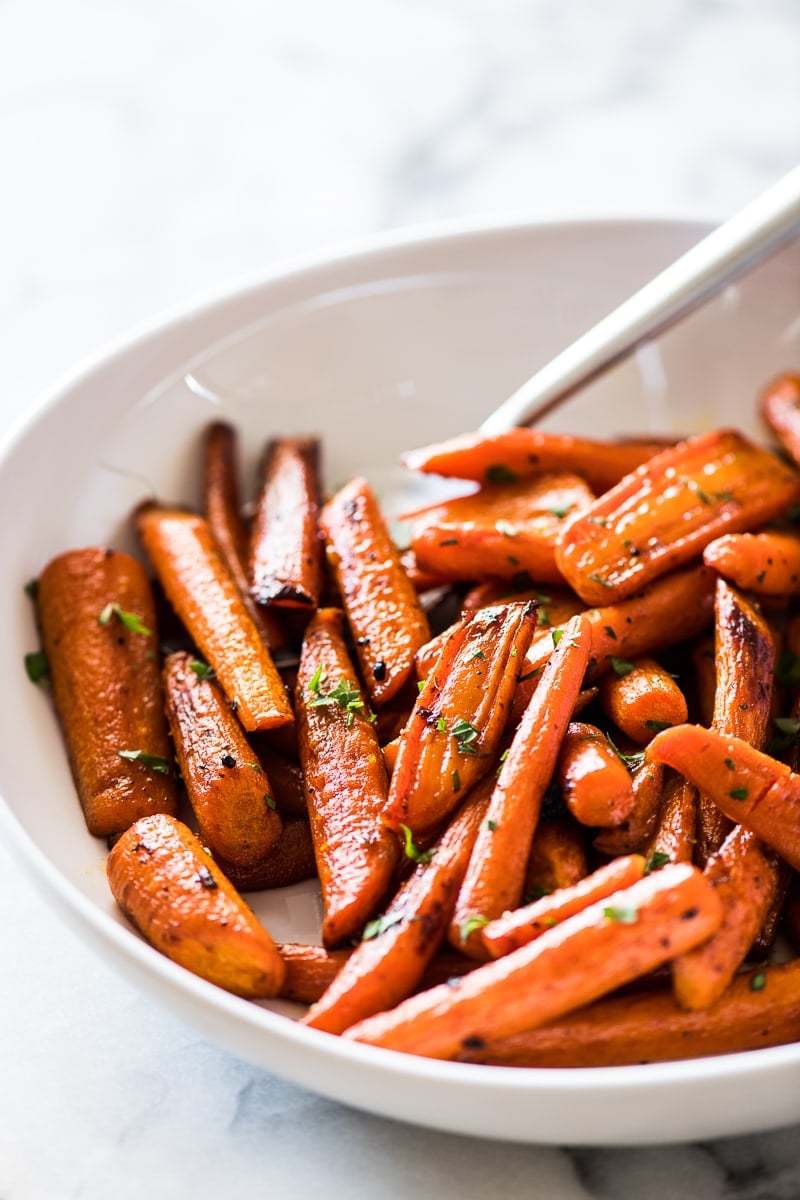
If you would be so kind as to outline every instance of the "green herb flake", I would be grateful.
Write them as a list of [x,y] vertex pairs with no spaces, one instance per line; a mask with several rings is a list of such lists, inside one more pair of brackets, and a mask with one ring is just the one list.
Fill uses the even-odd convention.
[[437,732],[447,732],[447,722],[445,717],[441,716],[437,719],[436,728]]
[[394,926],[400,923],[405,919],[407,914],[404,910],[399,910],[392,913],[385,914],[367,923],[362,934],[362,941],[369,941],[379,936]]
[[268,793],[265,793],[263,799],[265,804],[269,809],[273,811],[277,811],[277,805],[275,800],[273,796]]
[[128,631],[145,636],[151,636],[152,631],[144,625],[139,616],[133,613],[122,610],[118,602],[110,602],[102,610],[97,619],[99,624],[107,626],[115,616]]
[[557,647],[562,638],[564,634],[564,629],[552,629],[551,635],[554,647]]
[[432,848],[426,851],[421,851],[414,841],[411,829],[406,824],[400,824],[399,828],[402,832],[404,841],[404,853],[407,858],[416,863],[424,864],[430,861],[433,856],[434,852]]
[[[309,684],[309,691],[315,692],[315,697],[309,703],[309,708],[314,708],[332,705],[336,705],[347,713],[346,726],[352,726],[356,711],[366,716],[364,703],[359,690],[355,684],[343,677],[333,690],[326,693],[322,691],[315,674]],[[312,687],[316,679],[316,688]]]
[[604,630],[608,637],[613,640],[617,640],[616,634],[612,626],[605,626]]
[[519,537],[519,529],[514,525],[506,520],[500,519],[495,522],[495,528],[501,535],[511,538]]
[[652,719],[644,722],[644,727],[655,733],[658,733],[668,728],[672,728],[672,724],[669,722]]
[[477,648],[469,655],[467,657],[465,661],[470,662],[477,659],[485,661],[486,657],[484,652],[481,648]]
[[501,463],[489,465],[485,472],[485,480],[489,483],[512,483],[518,481],[518,475],[505,464]]
[[160,774],[169,775],[169,764],[167,759],[161,756],[150,754],[141,750],[125,750],[117,750],[118,756],[128,761],[136,761]]
[[765,988],[767,980],[766,972],[762,970],[757,972],[751,977],[749,987],[751,991],[760,991]]
[[590,573],[588,576],[589,579],[607,588],[613,588],[613,585],[610,581],[595,573]]
[[440,541],[439,546],[444,547],[456,545],[458,544],[458,538],[452,537]]
[[534,668],[530,671],[524,674],[519,674],[517,677],[517,681],[521,683],[525,682],[537,676],[542,672],[543,668],[542,665]]
[[549,626],[550,622],[548,611],[545,608],[539,607],[537,614],[537,627],[544,627]]
[[603,916],[613,922],[628,925],[636,923],[638,919],[638,908],[634,905],[611,905],[603,908]]
[[479,737],[479,730],[469,722],[460,718],[452,725],[451,734],[456,740],[458,753],[466,755],[473,755],[477,753],[476,743]]
[[489,922],[487,917],[477,914],[473,914],[464,920],[460,925],[459,930],[460,940],[462,945],[466,943],[471,934],[475,931],[486,926]]
[[553,506],[545,510],[559,519],[565,518],[574,506],[572,503],[564,506]]
[[724,758],[724,764],[728,770],[735,770],[735,763],[733,759],[729,758]]
[[485,823],[486,829],[490,832],[495,832],[497,828],[497,822],[491,819],[487,819]]
[[49,661],[43,649],[25,654],[24,659],[25,670],[29,680],[35,684],[45,687],[50,687]]
[[748,789],[745,787],[739,787],[734,789],[733,789],[728,793],[731,798],[741,801],[748,799]]
[[427,683],[427,679],[424,679],[417,682],[418,693],[422,693]]
[[616,745],[610,736],[606,735],[609,744],[619,759],[627,766],[630,771],[634,771],[643,765],[645,758],[645,751],[636,752],[629,754],[623,753]]
[[661,869],[671,861],[671,856],[664,852],[656,850],[651,853],[646,862],[644,874],[647,875]]
[[308,684],[308,691],[315,694],[320,694],[321,686],[323,678],[323,666],[320,664],[314,672]]
[[461,785],[460,776],[457,769],[453,770],[451,775],[453,791],[457,793],[461,790]]
[[613,655],[609,655],[609,660],[614,671],[618,678],[622,678],[628,675],[635,669],[633,663]]
[[210,665],[202,661],[194,659],[189,665],[190,670],[196,675],[199,680],[211,680],[215,678],[215,671]]
[[551,916],[539,918],[538,924],[548,928],[552,928],[559,924],[559,922],[557,918]]

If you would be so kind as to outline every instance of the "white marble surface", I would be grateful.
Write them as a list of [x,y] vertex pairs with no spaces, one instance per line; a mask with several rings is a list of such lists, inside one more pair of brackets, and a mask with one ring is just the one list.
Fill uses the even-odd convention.
[[[5,0],[0,6],[0,317],[3,373],[0,428],[4,429],[78,359],[158,310],[267,269],[280,259],[367,233],[420,221],[515,211],[535,218],[605,214],[722,216],[768,185],[800,157],[800,11],[795,0],[665,0],[656,7],[625,0],[493,0],[262,1]],[[344,1109],[248,1067],[160,1013],[85,951],[40,899],[6,847],[0,846],[0,1197],[4,1200],[52,1200],[246,1194],[288,1197],[319,1190],[331,1198],[499,1197],[787,1200],[800,1195],[800,1128],[703,1146],[572,1152],[468,1140],[406,1127]]]

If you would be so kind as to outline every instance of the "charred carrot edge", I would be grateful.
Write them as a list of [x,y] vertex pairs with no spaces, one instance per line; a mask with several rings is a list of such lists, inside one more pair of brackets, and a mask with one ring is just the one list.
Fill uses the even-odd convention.
[[527,945],[464,976],[458,988],[439,987],[405,1001],[395,1009],[372,1017],[347,1030],[345,1038],[428,1057],[449,1058],[490,1038],[499,1038],[531,1029],[581,1007],[657,967],[705,940],[718,927],[721,917],[720,903],[709,882],[691,865],[669,866],[571,917]]
[[592,605],[625,599],[648,582],[698,556],[709,542],[725,533],[757,528],[783,511],[800,496],[800,475],[769,452],[758,447],[734,430],[718,430],[684,441],[654,457],[566,523],[556,555],[558,567],[575,591]]
[[247,534],[240,510],[238,474],[238,438],[235,429],[225,422],[214,422],[206,428],[203,445],[203,511],[214,539],[236,585],[244,604],[270,649],[276,652],[287,645],[286,632],[277,614],[259,607],[251,598],[246,566],[248,557]]
[[440,946],[478,828],[486,813],[490,788],[484,780],[467,798],[438,842],[423,858],[382,915],[365,932],[365,937],[326,992],[303,1021],[312,1027],[338,1033],[360,1020],[397,1003],[414,990]]
[[254,519],[250,548],[250,574],[252,593],[258,604],[304,609],[317,607],[322,583],[322,546],[318,531],[318,520],[320,501],[319,440],[313,437],[276,439],[268,443],[262,465],[261,487]]
[[528,604],[483,609],[467,615],[446,642],[441,657],[422,686],[398,748],[384,819],[395,830],[405,823],[416,837],[425,835],[438,828],[459,802],[459,792],[465,793],[492,765],[503,734],[516,684],[515,662],[522,662],[529,646],[535,618],[535,605]]
[[531,845],[540,814],[542,798],[552,776],[560,745],[585,673],[590,647],[589,631],[584,618],[579,615],[570,621],[544,672],[540,684],[514,736],[492,793],[485,825],[480,829],[456,906],[448,937],[453,946],[481,957],[486,953],[476,935],[480,925],[519,905]]
[[702,554],[706,564],[738,587],[763,596],[795,596],[800,594],[800,538],[793,534],[774,531],[758,533],[737,533],[727,534],[709,543]]
[[481,939],[494,958],[499,958],[526,944],[568,918],[612,894],[633,884],[644,876],[647,862],[640,854],[619,858],[600,868],[574,885],[559,890],[519,909],[504,914],[481,929]]
[[270,997],[277,994],[283,982],[285,967],[273,940],[190,830],[173,817],[160,814],[140,819],[120,837],[108,856],[107,871],[111,891],[120,908],[147,940],[168,957],[195,974],[243,997]]
[[685,725],[661,732],[648,747],[647,754],[651,760],[667,763],[708,794],[727,816],[754,832],[796,869],[800,871],[800,777],[784,765],[741,740],[696,726]]
[[293,716],[285,690],[267,648],[248,612],[205,520],[188,512],[153,505],[145,505],[137,514],[137,525],[144,548],[173,607],[209,664],[230,701],[236,705],[238,716],[246,731],[268,729],[292,722]]
[[731,833],[715,856],[706,865],[704,874],[716,889],[722,903],[723,917],[720,927],[705,944],[675,959],[672,964],[674,996],[680,1007],[695,1010],[707,1008],[720,998],[749,952],[775,897],[778,883],[778,869],[774,856],[763,847],[755,835],[737,826]]
[[796,463],[800,463],[800,375],[788,372],[778,376],[765,387],[759,396],[758,405],[762,418],[778,439],[781,446],[786,450]]
[[568,513],[586,507],[594,497],[585,483],[575,476],[559,474],[508,484],[487,485],[474,494],[459,497],[406,517],[413,522],[412,547],[417,561],[422,567],[450,579],[471,580],[487,576],[514,581],[527,575],[537,582],[558,583],[562,578],[555,561],[555,545],[563,520]]
[[343,633],[344,617],[338,609],[319,609],[308,626],[301,653],[296,696],[299,746],[313,839],[324,904],[323,941],[329,947],[357,934],[382,901],[399,855],[397,841],[381,820],[388,792],[388,782],[379,743],[356,681],[356,675],[345,646]]
[[625,665],[621,673],[613,672],[605,674],[600,686],[600,702],[604,712],[625,734],[640,746],[645,746],[662,727],[686,723],[688,716],[686,699],[674,679],[654,658],[645,656]]
[[213,855],[243,868],[251,867],[269,854],[280,836],[282,825],[270,782],[218,686],[212,679],[202,678],[194,667],[204,668],[185,652],[176,652],[166,660],[163,674],[167,713],[181,775],[197,820],[201,839]]
[[572,721],[564,734],[556,768],[556,777],[561,786],[566,806],[578,822],[587,826],[605,826],[618,825],[628,817],[635,807],[635,799],[629,771],[601,731],[593,725]]
[[402,460],[407,469],[485,483],[509,482],[547,471],[570,471],[582,477],[595,492],[604,492],[663,448],[663,443],[644,441],[604,441],[536,431],[526,428],[515,428],[497,435],[465,434],[448,441],[405,453]]
[[119,834],[140,817],[159,811],[176,813],[177,797],[157,659],[156,611],[149,581],[142,564],[125,554],[103,548],[88,548],[61,554],[45,567],[38,582],[37,611],[43,647],[48,662],[54,702],[65,740],[72,772],[89,832],[100,837]]
[[[740,737],[759,749],[763,749],[768,731],[772,698],[772,682],[775,666],[775,647],[771,632],[764,619],[725,581],[719,580],[716,587],[715,602],[715,651],[717,674],[712,725],[719,732]],[[698,812],[698,857],[700,865],[719,849],[731,829],[731,824],[710,797],[701,794]]]
[[680,1060],[750,1050],[793,1042],[800,1039],[800,960],[744,973],[736,978],[721,998],[712,1007],[700,1012],[681,1011],[669,992],[607,999],[539,1029],[464,1051],[459,1057],[464,1060],[513,1067],[600,1067]]
[[665,784],[657,823],[647,850],[648,858],[671,862],[692,862],[697,835],[697,820],[698,798],[696,789],[685,780],[674,775]]
[[523,898],[546,895],[560,888],[574,885],[589,873],[585,841],[585,830],[570,816],[540,819],[533,839],[525,873]]
[[643,852],[647,847],[657,827],[661,809],[664,786],[664,768],[661,763],[641,763],[631,776],[635,802],[634,807],[627,819],[618,826],[601,829],[595,837],[593,845],[600,853],[612,856]]
[[336,494],[321,511],[320,524],[326,543],[327,556],[341,594],[361,668],[361,673],[373,702],[379,706],[393,698],[412,676],[416,651],[430,639],[430,628],[416,593],[405,572],[369,484],[365,479],[354,479]]
[[240,867],[218,858],[220,868],[240,892],[260,891],[286,887],[316,877],[317,869],[309,821],[306,817],[289,816],[284,819],[281,834],[269,855],[251,867]]

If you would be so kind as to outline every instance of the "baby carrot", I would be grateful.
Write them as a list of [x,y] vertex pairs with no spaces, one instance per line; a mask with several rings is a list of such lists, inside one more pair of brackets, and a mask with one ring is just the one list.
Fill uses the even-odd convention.
[[800,594],[800,537],[794,534],[774,530],[760,533],[731,533],[715,539],[706,546],[702,556],[705,564],[740,588],[765,596],[795,596]]
[[523,892],[524,898],[550,894],[560,888],[574,885],[588,874],[588,869],[585,841],[585,830],[570,816],[540,819],[535,832],[526,868]]
[[664,769],[662,764],[643,762],[633,771],[632,782],[635,804],[627,818],[616,827],[609,827],[599,830],[594,840],[594,846],[600,853],[612,856],[644,852],[658,825],[664,787]]
[[696,788],[679,776],[672,776],[665,784],[658,820],[647,850],[648,859],[665,862],[692,862],[696,839],[698,798]]
[[599,729],[586,723],[573,721],[568,726],[563,739],[556,769],[556,777],[562,788],[565,803],[576,820],[586,826],[605,826],[618,825],[628,817],[635,806],[631,777],[627,767]]
[[283,819],[282,831],[269,855],[252,866],[243,867],[218,859],[218,865],[239,892],[259,891],[285,887],[316,877],[317,868],[308,818],[290,816]]
[[658,731],[666,726],[685,723],[689,714],[684,695],[671,675],[652,657],[644,656],[625,663],[616,671],[609,672],[603,677],[600,687],[600,702],[604,712],[631,740],[642,746],[647,744]]
[[780,444],[796,463],[800,464],[800,375],[788,372],[778,376],[764,388],[759,397],[758,404],[761,415],[766,424],[777,437]]
[[250,576],[253,596],[260,605],[307,609],[317,607],[322,581],[322,546],[318,530],[320,494],[319,467],[320,448],[318,438],[277,438],[268,443],[263,461],[261,487],[254,519],[250,551]]

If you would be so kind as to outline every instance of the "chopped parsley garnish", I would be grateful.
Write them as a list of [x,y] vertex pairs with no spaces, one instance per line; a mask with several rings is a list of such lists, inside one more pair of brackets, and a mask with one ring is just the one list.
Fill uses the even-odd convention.
[[549,626],[550,622],[548,611],[543,607],[539,607],[537,614],[537,626],[542,627]]
[[167,759],[161,756],[150,754],[141,750],[117,750],[118,756],[128,761],[136,761],[158,773],[165,775],[169,774],[169,764]]
[[655,871],[659,870],[671,861],[670,855],[664,852],[656,850],[651,853],[646,862],[644,874],[647,875]]
[[613,640],[617,640],[615,631],[614,631],[613,627],[607,625],[603,628],[608,637]]
[[467,657],[465,661],[470,662],[477,659],[484,660],[484,662],[486,657],[484,652],[481,648],[477,648],[469,655]]
[[24,664],[27,676],[31,682],[46,687],[50,686],[49,662],[44,651],[40,650],[28,653],[24,657]]
[[460,776],[457,769],[452,771],[451,777],[452,781],[453,791],[457,793],[460,791],[461,785]]
[[590,573],[588,576],[589,579],[607,588],[612,588],[613,584],[608,580],[601,576],[595,573]]
[[670,722],[651,719],[644,722],[644,727],[655,733],[658,733],[673,726]]
[[573,504],[568,504],[563,506],[555,506],[551,507],[546,510],[559,519],[564,519],[574,506]]
[[404,852],[407,858],[416,863],[426,863],[430,861],[433,856],[434,850],[421,851],[414,841],[411,829],[406,824],[400,824],[399,828],[402,832],[404,841]]
[[385,914],[367,923],[362,934],[362,940],[365,941],[371,940],[381,935],[389,929],[405,920],[407,913],[403,910],[398,910],[393,913]]
[[210,680],[215,678],[215,671],[210,665],[200,660],[194,659],[189,664],[190,670],[194,673],[199,680]]
[[489,832],[495,832],[497,828],[497,822],[491,819],[486,819],[485,826]]
[[111,602],[106,605],[98,616],[98,623],[104,626],[109,624],[115,616],[125,628],[131,632],[149,637],[152,632],[149,628],[145,626],[138,615],[123,610],[117,602]]
[[748,789],[745,787],[740,787],[733,789],[729,792],[729,796],[734,799],[742,801],[748,799]]
[[764,989],[767,981],[766,972],[762,970],[754,974],[751,978],[749,986],[751,991],[759,991]]
[[628,661],[614,655],[610,655],[609,660],[616,675],[620,678],[627,676],[635,669],[634,664]]
[[479,730],[469,722],[460,717],[453,725],[451,729],[452,736],[456,739],[457,747],[459,754],[472,755],[477,754],[477,747],[475,744],[479,736]]
[[478,914],[474,914],[465,919],[460,925],[459,930],[461,944],[465,944],[471,934],[475,931],[487,925],[489,921],[487,917]]
[[611,905],[603,908],[603,914],[609,921],[627,925],[636,923],[638,919],[638,908],[634,905]]
[[563,636],[565,631],[557,628],[552,630],[551,635],[554,647],[557,647]]
[[268,793],[265,793],[263,798],[265,804],[270,810],[275,811],[277,810],[277,805],[275,800],[273,796]]
[[324,679],[321,665],[314,673],[308,685],[308,690],[314,697],[309,703],[309,708],[314,708],[334,705],[347,712],[346,726],[352,726],[356,712],[361,712],[365,706],[359,690],[355,684],[343,677],[332,691],[323,692],[322,688]]
[[492,464],[485,470],[485,481],[491,483],[512,483],[518,480],[518,475],[505,464],[501,463]]
[[440,541],[439,546],[444,547],[450,546],[458,544],[458,539],[455,537],[451,537]]
[[446,732],[447,726],[446,718],[440,716],[437,720],[436,724],[436,728],[437,732]]
[[609,744],[619,758],[631,772],[642,766],[645,758],[645,751],[636,752],[629,754],[623,753],[616,745],[610,736],[606,735]]

